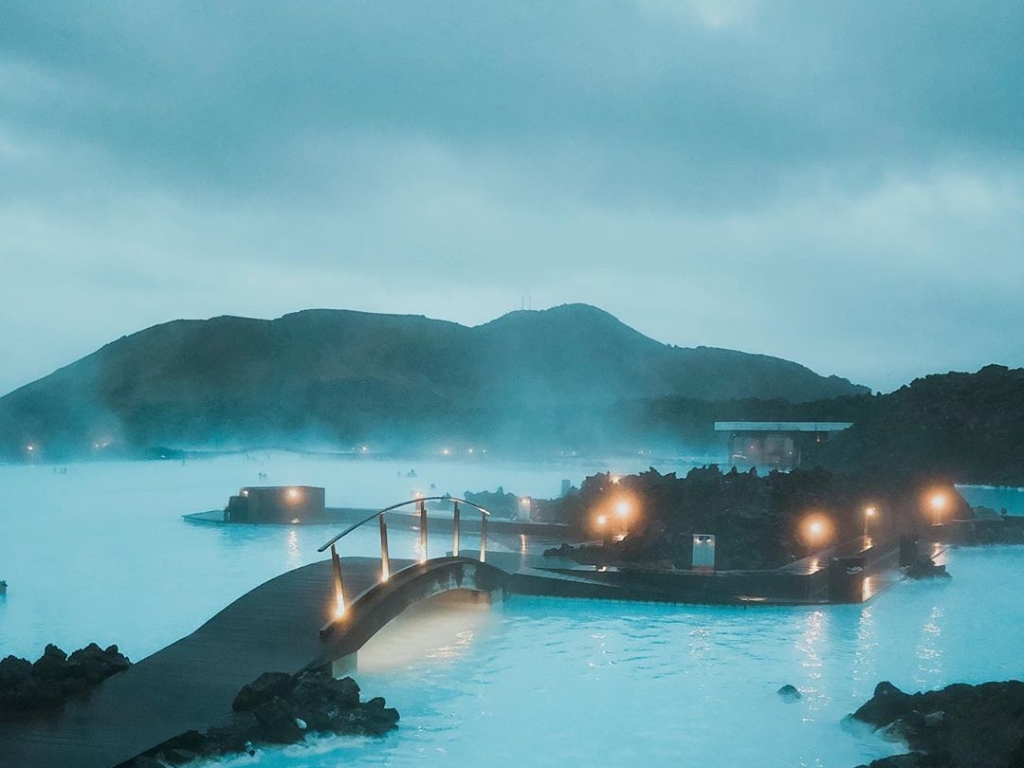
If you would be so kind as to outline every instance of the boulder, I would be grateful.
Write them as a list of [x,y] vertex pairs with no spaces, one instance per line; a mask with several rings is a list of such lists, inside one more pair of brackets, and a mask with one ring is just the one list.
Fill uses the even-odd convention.
[[942,578],[952,578],[948,572],[945,565],[937,565],[930,557],[922,556],[915,560],[906,568],[906,577],[916,580]]
[[289,696],[295,686],[294,678],[289,674],[281,672],[265,672],[252,682],[244,686],[236,696],[232,704],[233,710],[237,712],[253,710],[259,706],[276,698]]
[[954,684],[940,690],[908,695],[889,683],[880,683],[873,697],[851,716],[855,719],[872,725],[888,738],[900,741],[920,755],[901,757],[904,763],[875,761],[874,768],[891,768],[903,764],[925,768],[1015,768],[1024,765],[1024,683],[1024,682],[1010,681],[977,685]]
[[291,699],[294,703],[297,716],[306,722],[309,728],[316,731],[331,731],[330,720],[341,711],[360,706],[359,687],[351,677],[336,679],[325,673],[307,673],[301,677],[292,692]]
[[32,675],[40,681],[59,681],[63,676],[68,656],[58,647],[52,644],[47,644],[43,654],[32,666]]
[[878,728],[888,725],[909,710],[911,697],[886,680],[877,684],[872,698],[853,713],[853,718]]
[[208,744],[203,752],[211,754],[226,754],[250,752],[252,743],[258,740],[260,732],[260,725],[253,712],[240,712],[231,716],[226,722],[208,729],[205,734]]
[[251,710],[259,725],[259,729],[257,737],[258,741],[271,744],[290,744],[302,741],[305,735],[302,729],[298,727],[294,713],[289,703],[279,698],[275,698],[262,704]]
[[91,643],[86,647],[73,652],[68,658],[65,673],[66,677],[83,679],[88,685],[93,685],[118,672],[126,670],[130,665],[128,658],[119,652],[117,644],[110,646],[106,649],[101,649],[96,643]]
[[802,698],[802,695],[796,687],[790,684],[786,684],[778,689],[777,693],[785,702],[790,703],[794,702]]

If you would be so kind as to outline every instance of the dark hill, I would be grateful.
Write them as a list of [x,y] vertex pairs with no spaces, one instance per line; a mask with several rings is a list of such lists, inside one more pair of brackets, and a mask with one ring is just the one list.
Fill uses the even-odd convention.
[[861,406],[853,426],[822,447],[810,460],[828,469],[924,477],[967,483],[1006,484],[1016,485],[1024,483],[1024,371],[991,364],[975,373],[952,373],[922,377],[890,394],[867,399],[867,407]]
[[614,403],[674,396],[706,400],[750,397],[805,401],[866,392],[845,379],[821,377],[801,365],[775,358],[709,348],[684,349],[664,345],[640,334],[599,309],[583,305],[568,305],[544,311],[514,312],[475,328],[414,316],[383,315],[339,310],[307,310],[270,321],[231,317],[165,323],[121,339],[44,378],[0,398],[0,455],[23,458],[27,444],[36,446],[35,455],[53,458],[77,455],[105,444],[131,451],[149,446],[298,445],[307,440],[347,447],[362,439],[404,445],[439,436],[475,439],[511,433],[522,436],[545,428],[554,414],[609,409]]

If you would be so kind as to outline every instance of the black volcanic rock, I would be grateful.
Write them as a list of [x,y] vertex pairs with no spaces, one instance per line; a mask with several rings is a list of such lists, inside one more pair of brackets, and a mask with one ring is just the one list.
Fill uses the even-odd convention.
[[874,696],[852,715],[853,719],[883,730],[888,737],[905,742],[914,753],[887,758],[871,763],[872,768],[1019,768],[1024,752],[1024,682],[1008,681],[977,685],[953,684],[941,690],[907,695],[888,682],[879,683]]
[[233,702],[234,713],[225,721],[203,732],[190,731],[161,744],[134,761],[135,768],[141,768],[140,760],[154,759],[176,765],[196,758],[254,751],[254,745],[278,745],[298,743],[304,739],[307,732],[352,735],[382,736],[396,728],[399,720],[398,710],[387,707],[383,698],[374,698],[361,703],[358,686],[352,678],[334,679],[329,673],[309,672],[296,677],[281,672],[268,672],[242,688]]
[[523,440],[556,439],[570,427],[578,440],[597,409],[614,413],[615,403],[673,396],[713,400],[743,397],[778,398],[800,401],[866,392],[843,379],[821,377],[800,365],[775,358],[710,348],[681,349],[655,342],[594,307],[569,305],[538,312],[515,312],[476,328],[414,316],[382,315],[336,310],[307,310],[270,321],[230,317],[166,323],[117,340],[86,357],[0,399],[0,457],[25,458],[25,445],[34,444],[34,457],[143,452],[152,446],[295,445],[309,440],[348,447],[358,440],[387,435],[404,444],[443,434],[469,437],[510,437]]
[[54,644],[47,645],[42,656],[34,663],[10,655],[0,662],[0,715],[26,716],[60,705],[70,696],[86,691],[108,677],[129,667],[131,662],[113,645],[104,650],[94,643],[72,653],[70,657]]

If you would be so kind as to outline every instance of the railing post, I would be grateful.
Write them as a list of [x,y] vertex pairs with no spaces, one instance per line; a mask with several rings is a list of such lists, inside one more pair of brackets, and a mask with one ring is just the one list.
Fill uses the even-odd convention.
[[453,523],[453,544],[452,553],[454,557],[459,557],[460,539],[460,510],[458,502],[454,502]]
[[419,501],[420,525],[421,562],[426,562],[428,557],[427,546],[427,513],[424,499]]
[[487,528],[487,515],[481,511],[481,528],[480,551],[480,561],[485,563],[486,559]]
[[379,517],[379,522],[381,546],[381,582],[387,582],[390,577],[390,565],[387,532],[387,527],[383,512]]
[[344,615],[345,609],[345,602],[340,561],[335,545],[331,544],[331,555],[336,606],[335,609],[335,618],[339,618]]

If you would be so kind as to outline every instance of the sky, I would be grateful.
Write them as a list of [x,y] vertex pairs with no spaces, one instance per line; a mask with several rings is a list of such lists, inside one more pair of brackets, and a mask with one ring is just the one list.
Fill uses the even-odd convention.
[[192,2],[7,0],[0,7],[0,394],[28,382],[127,334],[172,319],[236,315],[271,318],[312,306],[423,315],[475,325],[525,305],[538,309],[570,302],[592,303],[665,344],[715,346],[780,356],[887,392],[928,373],[1024,363],[1024,10],[1022,2],[802,2],[743,0],[523,0],[519,2]]

